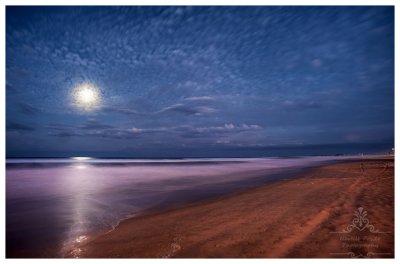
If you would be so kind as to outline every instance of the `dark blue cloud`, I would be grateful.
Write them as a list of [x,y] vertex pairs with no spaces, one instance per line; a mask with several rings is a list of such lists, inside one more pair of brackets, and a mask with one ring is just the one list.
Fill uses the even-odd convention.
[[[329,6],[321,7],[127,7],[10,7],[6,8],[6,56],[7,131],[26,131],[19,134],[22,141],[27,142],[25,149],[12,143],[7,144],[7,155],[19,156],[37,151],[50,156],[82,148],[82,153],[124,153],[129,156],[131,151],[156,154],[161,148],[172,155],[185,152],[188,146],[194,149],[210,149],[210,153],[224,153],[228,156],[235,156],[236,148],[299,145],[352,144],[394,144],[394,8],[386,6],[352,7]],[[71,94],[74,87],[81,82],[91,82],[100,88],[102,100],[101,107],[94,112],[83,112],[73,107]],[[15,142],[15,134],[7,133],[7,142]],[[67,139],[69,144],[56,144]]]
[[244,124],[236,125],[231,123],[220,126],[196,127],[187,125],[164,127],[142,128],[131,126],[117,127],[108,125],[100,122],[94,119],[89,119],[82,124],[74,126],[71,126],[59,124],[53,124],[47,125],[48,135],[52,137],[80,137],[91,138],[95,137],[100,138],[123,139],[128,139],[153,140],[158,137],[174,138],[176,140],[183,142],[189,140],[187,143],[206,142],[214,144],[226,143],[230,143],[232,141],[227,138],[235,139],[231,143],[237,142],[236,138],[244,133],[253,133],[262,129],[261,126]]
[[6,126],[6,130],[9,131],[19,131],[23,132],[32,131],[34,130],[34,127],[29,125],[13,121],[9,120],[7,120]]
[[28,103],[18,102],[17,104],[20,109],[21,112],[26,114],[31,115],[36,114],[40,112],[40,109],[29,104]]
[[91,130],[96,129],[110,129],[115,127],[107,124],[105,124],[100,122],[94,119],[89,119],[82,125],[78,128]]

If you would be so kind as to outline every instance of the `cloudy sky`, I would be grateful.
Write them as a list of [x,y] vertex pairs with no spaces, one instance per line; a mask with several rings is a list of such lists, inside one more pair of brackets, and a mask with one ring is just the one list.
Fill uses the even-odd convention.
[[[6,148],[8,157],[100,156],[107,157],[128,157],[257,156],[272,155],[273,150],[293,148],[306,150],[340,147],[343,152],[357,151],[361,145],[370,150],[386,149],[394,143],[394,8],[387,7],[6,7]],[[88,83],[98,91],[97,106],[89,110],[76,104],[76,88]]]

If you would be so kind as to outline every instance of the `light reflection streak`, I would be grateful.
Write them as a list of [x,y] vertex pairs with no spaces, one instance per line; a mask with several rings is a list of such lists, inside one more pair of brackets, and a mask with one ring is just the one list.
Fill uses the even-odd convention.
[[81,161],[85,160],[89,160],[93,158],[90,157],[72,157],[72,159]]
[[72,210],[71,214],[72,222],[68,231],[62,251],[62,255],[69,254],[76,258],[79,258],[82,251],[80,248],[80,244],[87,239],[88,227],[90,223],[90,212],[91,208],[90,201],[90,190],[97,189],[97,182],[92,179],[94,175],[91,171],[84,170],[92,166],[85,164],[75,164],[70,167],[74,170],[69,170],[63,177],[63,182],[66,188],[70,189],[72,194],[71,201]]

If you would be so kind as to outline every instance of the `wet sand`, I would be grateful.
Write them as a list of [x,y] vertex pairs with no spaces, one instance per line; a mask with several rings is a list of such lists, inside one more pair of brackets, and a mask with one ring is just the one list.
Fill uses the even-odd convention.
[[97,258],[275,258],[308,258],[371,257],[394,258],[394,162],[393,157],[358,160],[313,168],[296,178],[284,179],[255,188],[191,204],[180,208],[164,211],[152,212],[122,221],[115,230],[82,242],[80,246],[69,253],[66,257]]

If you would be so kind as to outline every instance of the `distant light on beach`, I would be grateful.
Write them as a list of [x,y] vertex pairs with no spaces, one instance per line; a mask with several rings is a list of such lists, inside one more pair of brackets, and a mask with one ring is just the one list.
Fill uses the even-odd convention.
[[73,100],[73,105],[79,109],[81,110],[88,111],[92,111],[96,109],[100,106],[101,102],[101,98],[99,90],[97,86],[89,82],[85,82],[76,86],[73,90],[72,94]]

